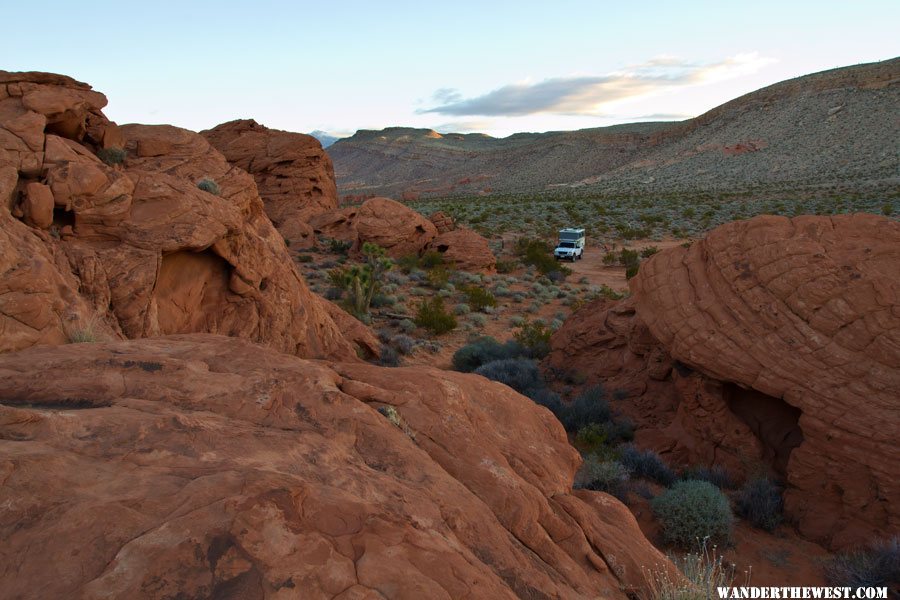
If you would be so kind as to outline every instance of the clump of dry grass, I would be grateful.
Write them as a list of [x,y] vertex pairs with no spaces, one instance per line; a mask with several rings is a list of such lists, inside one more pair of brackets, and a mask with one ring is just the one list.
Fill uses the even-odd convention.
[[[653,600],[718,600],[717,587],[733,587],[736,575],[734,564],[727,563],[722,555],[718,553],[716,546],[709,544],[708,538],[702,541],[697,552],[690,552],[680,556],[670,556],[670,560],[676,565],[683,577],[674,579],[668,571],[662,569],[650,570],[645,568],[644,573],[648,588],[648,599]],[[749,585],[751,571],[747,570],[742,585]]]

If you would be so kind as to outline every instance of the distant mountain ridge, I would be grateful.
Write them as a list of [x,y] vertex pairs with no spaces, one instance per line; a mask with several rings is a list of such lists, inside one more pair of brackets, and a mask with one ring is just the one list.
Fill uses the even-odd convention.
[[342,138],[329,134],[327,132],[320,130],[315,130],[307,134],[317,139],[321,144],[323,148],[327,148]]
[[440,133],[427,129],[392,127],[379,131],[363,130],[330,146],[340,193],[402,196],[474,194],[570,189],[642,192],[681,190],[691,192],[765,188],[799,190],[841,185],[868,190],[896,189],[900,170],[898,143],[900,136],[900,58],[830,70],[781,82],[734,99],[695,118],[677,122],[643,122],[572,131],[515,134],[503,139],[480,134]]

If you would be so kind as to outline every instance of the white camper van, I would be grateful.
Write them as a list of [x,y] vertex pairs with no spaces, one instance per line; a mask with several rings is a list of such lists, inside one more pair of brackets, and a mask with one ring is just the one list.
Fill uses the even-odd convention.
[[559,239],[558,244],[554,251],[554,255],[557,260],[566,259],[573,261],[582,258],[585,245],[585,232],[584,228],[564,228],[559,231]]

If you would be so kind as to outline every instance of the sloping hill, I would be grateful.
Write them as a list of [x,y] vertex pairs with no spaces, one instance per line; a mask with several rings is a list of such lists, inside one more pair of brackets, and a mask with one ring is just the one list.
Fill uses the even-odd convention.
[[814,190],[839,186],[861,190],[888,189],[898,182],[900,122],[896,108],[900,97],[900,57],[886,61],[836,69],[781,82],[738,98],[693,119],[669,123],[639,123],[565,132],[523,133],[500,139],[478,134],[441,134],[427,129],[391,128],[380,131],[364,130],[329,147],[341,194],[440,195],[547,190],[562,187],[651,192],[665,190],[701,191],[755,189],[761,186],[783,190]]

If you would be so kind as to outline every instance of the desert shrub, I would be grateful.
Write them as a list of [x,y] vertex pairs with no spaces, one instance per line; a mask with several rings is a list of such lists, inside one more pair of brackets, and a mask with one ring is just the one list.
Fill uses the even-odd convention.
[[478,367],[474,372],[487,378],[507,385],[520,393],[525,394],[531,390],[543,388],[543,384],[537,364],[533,360],[518,358],[512,358],[493,361]]
[[714,543],[728,543],[731,538],[733,518],[728,500],[720,490],[710,483],[703,481],[681,481],[652,501],[651,507],[662,527],[663,536],[667,543],[687,549],[708,538]]
[[358,318],[368,314],[375,295],[379,290],[385,273],[392,267],[393,263],[386,255],[385,249],[369,242],[363,244],[362,251],[364,260],[363,264],[354,266],[334,269],[329,273],[332,285],[345,291],[344,307],[352,314]]
[[481,287],[473,285],[462,286],[461,290],[467,297],[468,303],[473,310],[478,311],[482,311],[488,307],[495,307],[497,303],[496,299],[491,292]]
[[672,561],[684,577],[672,578],[668,570],[645,571],[645,579],[648,585],[649,600],[708,600],[719,597],[717,588],[732,587],[735,583],[735,564],[725,562],[723,555],[717,553],[715,546],[711,548],[708,540],[702,540],[698,552],[690,552],[680,556],[670,556]]
[[415,324],[428,330],[437,335],[449,332],[457,327],[457,321],[455,317],[445,309],[443,298],[437,296],[430,299],[423,300],[419,306],[414,320]]
[[515,342],[511,341],[502,344],[492,337],[483,336],[457,350],[452,359],[452,363],[455,370],[463,372],[470,372],[485,364],[499,360],[514,358],[519,358],[525,355],[524,349]]
[[328,244],[328,248],[330,252],[337,254],[346,254],[349,250],[351,246],[351,243],[346,241],[335,239],[329,239]]
[[108,148],[103,148],[97,151],[97,155],[100,160],[106,164],[111,166],[121,164],[125,161],[127,154],[124,149],[117,147],[112,147]]
[[571,269],[559,264],[553,256],[552,249],[547,243],[541,240],[526,238],[520,238],[516,241],[515,252],[524,264],[534,266],[541,274],[545,275],[555,272],[560,273],[562,277],[572,273]]
[[676,479],[676,475],[668,465],[652,450],[641,450],[632,445],[627,445],[622,448],[620,460],[627,467],[635,478],[645,478],[665,486],[671,486]]
[[482,328],[487,324],[487,318],[484,314],[476,313],[470,316],[469,320],[471,324],[477,327]]
[[826,578],[830,584],[838,586],[846,586],[854,588],[865,587],[882,587],[890,585],[894,586],[900,583],[900,537],[894,537],[890,539],[877,542],[866,548],[857,549],[841,553],[832,558],[825,566]]
[[657,246],[648,246],[641,250],[640,255],[643,258],[648,258],[653,255],[660,251]]
[[343,296],[344,291],[342,289],[335,287],[329,287],[325,292],[325,298],[332,301],[336,301],[340,300]]
[[550,340],[553,330],[547,327],[543,322],[539,321],[530,322],[526,320],[522,324],[514,334],[514,339],[524,348],[528,351],[531,357],[536,358],[542,358],[548,355],[550,351]]
[[[313,261],[313,257],[309,255],[298,255],[297,257],[297,261],[301,263],[309,263]],[[290,245],[289,244],[289,243],[286,239],[286,244]]]
[[417,326],[416,326],[415,322],[409,319],[403,319],[399,322],[398,326],[401,331],[407,334],[409,334],[415,331]]
[[626,267],[635,266],[639,264],[639,256],[638,251],[624,248],[619,252],[619,261],[622,265]]
[[755,527],[767,531],[773,531],[783,520],[782,509],[783,505],[781,491],[778,486],[766,477],[759,477],[747,481],[739,490],[736,500],[736,512]]
[[379,365],[387,367],[396,367],[400,365],[400,357],[397,351],[389,345],[382,345],[380,349],[380,356],[378,360]]
[[624,501],[628,490],[629,474],[623,465],[613,460],[605,460],[593,454],[589,454],[585,457],[582,465],[576,475],[573,487],[606,492]]
[[221,191],[216,181],[210,178],[203,178],[198,182],[197,187],[201,190],[210,193],[214,195],[220,195]]
[[404,334],[398,334],[392,337],[391,337],[389,342],[391,347],[398,351],[401,355],[409,355],[413,350],[415,346],[415,340],[409,336]]
[[611,411],[605,397],[605,392],[601,386],[594,386],[585,390],[568,404],[563,406],[561,414],[557,415],[560,421],[567,431],[576,431],[592,423],[605,423],[611,419]]
[[731,489],[735,487],[734,480],[730,473],[723,467],[719,465],[715,465],[711,467],[694,466],[686,469],[681,473],[680,479],[685,480],[700,480],[709,482],[721,489]]
[[605,424],[608,439],[610,444],[617,444],[623,442],[631,442],[634,438],[635,428],[634,424],[630,419],[624,418],[618,418]]
[[498,260],[496,263],[496,269],[498,273],[504,274],[513,272],[519,265],[514,261],[510,261]]
[[427,279],[429,286],[435,289],[441,289],[448,286],[451,275],[451,271],[441,264],[434,267],[427,272]]
[[639,271],[639,264],[634,264],[627,267],[625,274],[626,280],[629,280],[635,276],[636,276]]
[[575,440],[579,447],[585,450],[594,450],[607,444],[608,438],[608,434],[604,423],[591,423],[579,429],[575,437]]
[[66,330],[67,338],[67,343],[96,343],[105,340],[104,336],[100,333],[99,321],[95,316],[82,321]]
[[437,251],[431,250],[427,250],[419,259],[419,265],[423,268],[428,269],[432,269],[445,264],[445,259],[443,254]]
[[528,396],[536,403],[549,409],[555,416],[560,414],[563,405],[559,394],[547,388],[537,388],[528,392]]
[[376,335],[379,341],[383,343],[388,343],[393,336],[393,332],[389,329],[385,328],[380,328],[376,331]]
[[464,303],[459,303],[454,306],[453,310],[455,315],[465,315],[470,313],[471,309],[469,305]]
[[610,266],[615,265],[618,261],[618,256],[613,252],[609,252],[604,255],[602,260],[603,264]]

